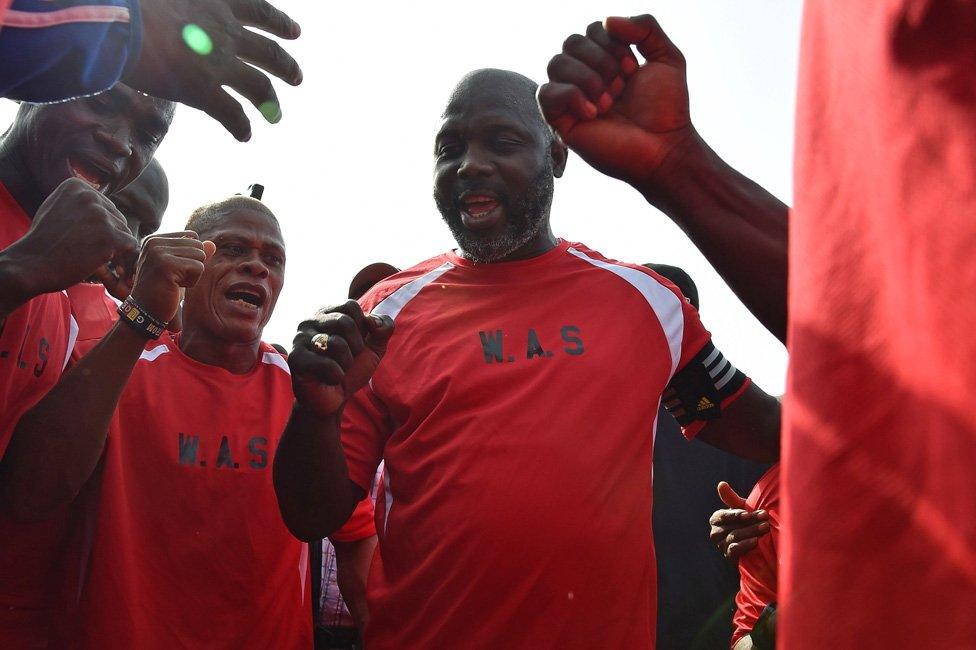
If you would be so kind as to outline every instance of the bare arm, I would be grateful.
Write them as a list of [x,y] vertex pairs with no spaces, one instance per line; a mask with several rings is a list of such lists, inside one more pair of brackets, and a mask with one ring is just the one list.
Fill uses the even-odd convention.
[[[606,23],[592,23],[584,35],[571,35],[548,66],[550,81],[539,89],[539,101],[544,115],[566,144],[599,171],[629,183],[682,228],[754,315],[781,341],[785,341],[786,319],[787,237],[787,206],[729,166],[703,142],[691,122],[684,57],[650,15],[630,19],[608,18]],[[646,62],[640,64],[630,48],[633,43]]]
[[[123,323],[117,323],[106,337],[87,355],[36,405],[21,417],[0,466],[0,494],[13,515],[24,520],[42,519],[73,500],[91,475],[102,453],[111,419],[126,383],[147,341],[146,337]],[[192,286],[202,273],[206,256],[203,243],[197,240],[193,232],[148,239],[139,264],[139,280],[133,290],[133,296],[146,311],[164,320],[171,318],[178,305],[181,287]]]
[[751,382],[741,396],[724,409],[720,418],[709,421],[705,428],[698,434],[698,438],[718,448],[741,457],[762,462],[773,462],[779,459],[780,451],[780,429],[781,407],[777,399],[767,394]]
[[277,450],[273,465],[273,479],[279,506],[284,522],[294,536],[304,541],[311,541],[325,537],[339,529],[349,518],[358,503],[366,492],[350,481],[346,461],[339,438],[339,423],[342,411],[331,415],[320,416],[296,403]]
[[350,481],[346,459],[338,436],[342,411],[348,399],[368,382],[385,352],[388,339],[393,334],[393,321],[387,317],[365,316],[356,302],[350,301],[339,307],[320,310],[313,319],[301,323],[289,359],[296,405],[280,441],[273,465],[273,480],[280,511],[287,527],[299,539],[310,541],[329,536],[344,525],[361,499],[365,498],[365,491]]
[[374,535],[367,538],[352,542],[343,542],[333,541],[337,567],[337,573],[336,580],[344,601],[359,629],[364,630],[369,619],[366,597],[366,583],[375,548],[377,544],[378,538]]

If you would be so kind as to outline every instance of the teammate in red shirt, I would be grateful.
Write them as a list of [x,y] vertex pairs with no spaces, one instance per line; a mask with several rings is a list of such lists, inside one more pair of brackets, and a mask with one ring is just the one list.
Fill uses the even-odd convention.
[[[45,513],[72,499],[86,481],[95,480],[96,513],[88,562],[65,644],[78,648],[185,647],[308,647],[312,643],[306,548],[289,534],[278,514],[271,482],[270,461],[293,401],[287,362],[259,337],[272,313],[284,279],[284,246],[276,219],[260,201],[237,196],[196,211],[187,225],[197,230],[146,240],[130,305],[123,303],[126,315],[17,426],[25,441],[19,497]],[[161,326],[177,312],[181,288],[186,288],[183,332],[147,344],[147,336],[128,321],[149,314]],[[28,458],[72,459],[39,467],[29,467]],[[77,414],[66,423],[63,412]]]
[[[139,242],[158,230],[169,201],[168,181],[160,164],[154,159],[139,177],[125,188],[110,198],[126,221],[128,229]],[[71,355],[71,360],[76,361],[93,348],[109,330],[118,318],[117,310],[120,299],[124,299],[125,294],[113,298],[101,283],[79,283],[66,290],[71,307],[71,313],[77,326],[77,335]]]
[[[976,143],[974,120],[976,6],[969,2],[918,0],[841,3],[812,0],[805,4],[797,119],[796,203],[790,237],[790,353],[783,469],[783,521],[780,644],[790,650],[829,647],[970,647],[976,637],[976,622],[966,606],[976,592],[976,506],[970,469],[976,462],[970,402],[976,316],[970,303],[958,300],[973,290],[971,231]],[[591,24],[585,37],[567,39],[540,98],[544,112],[570,146],[601,171],[631,183],[682,226],[758,318],[785,341],[786,207],[724,163],[701,141],[690,122],[683,58],[650,15]],[[627,44],[635,44],[647,62],[639,66]],[[833,525],[823,526],[824,513],[831,513]]]
[[[275,480],[284,519],[299,537],[316,537],[341,523],[365,492],[381,459],[385,461],[384,488],[375,508],[379,545],[368,583],[370,617],[365,644],[372,647],[653,647],[655,635],[655,567],[651,522],[651,461],[657,408],[667,386],[675,391],[668,403],[687,433],[737,453],[770,460],[778,454],[778,403],[749,382],[713,346],[696,313],[672,284],[645,267],[612,261],[585,246],[554,237],[548,223],[554,179],[562,174],[567,152],[543,122],[534,99],[536,85],[516,73],[488,69],[467,75],[453,93],[436,140],[435,200],[459,247],[382,281],[361,300],[302,324],[291,358],[299,402],[276,456]],[[361,340],[364,312],[395,320],[397,330],[380,365],[377,351]],[[351,384],[379,363],[368,387],[353,395]],[[756,419],[771,407],[776,417]]]
[[0,456],[0,482],[4,489],[0,523],[0,646],[19,647],[45,644],[52,602],[58,591],[57,558],[66,520],[57,517],[40,524],[17,523],[10,515],[21,507],[8,491],[13,461],[5,454],[16,420],[57,382],[77,334],[77,325],[71,318],[68,299],[63,290],[96,274],[105,282],[116,282],[103,266],[114,257],[124,267],[137,246],[122,217],[103,193],[120,190],[138,176],[152,157],[172,118],[173,104],[148,98],[122,86],[102,96],[47,106],[22,105],[13,124],[0,143],[0,278]]
[[[719,485],[719,492],[726,505],[735,508],[734,512],[765,513],[766,517],[756,537],[748,537],[752,547],[739,556],[740,589],[736,596],[736,610],[733,620],[734,630],[731,642],[733,650],[748,650],[754,647],[772,648],[774,644],[764,644],[765,639],[775,638],[775,623],[763,618],[765,612],[774,610],[777,604],[777,578],[778,574],[780,517],[779,490],[780,465],[776,464],[762,476],[746,499],[742,500],[726,482]],[[718,545],[725,548],[728,556],[728,546],[739,543],[725,536]],[[729,511],[715,512],[712,521],[713,541],[715,538],[715,517],[726,515]],[[762,617],[762,623],[756,626]]]

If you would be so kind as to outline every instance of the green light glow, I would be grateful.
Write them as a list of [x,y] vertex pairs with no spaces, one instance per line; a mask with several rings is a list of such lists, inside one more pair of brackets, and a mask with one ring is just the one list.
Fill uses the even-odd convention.
[[266,120],[270,123],[275,124],[279,122],[282,116],[280,107],[276,102],[268,101],[260,105],[259,110]]
[[204,56],[209,55],[213,49],[213,42],[207,33],[200,26],[190,23],[183,28],[182,35],[185,42],[188,47],[199,55]]

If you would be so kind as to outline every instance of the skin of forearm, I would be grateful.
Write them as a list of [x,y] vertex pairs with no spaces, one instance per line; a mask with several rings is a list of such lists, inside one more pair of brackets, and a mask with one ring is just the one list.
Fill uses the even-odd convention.
[[13,516],[27,521],[43,519],[73,500],[92,474],[102,454],[111,420],[123,390],[147,341],[145,337],[122,323],[117,323],[93,350],[78,362],[40,402],[22,416],[16,427],[9,446],[0,466],[0,494]]
[[648,201],[667,215],[685,232],[745,305],[770,332],[785,344],[787,315],[787,273],[788,207],[767,191],[732,168],[713,151],[696,132],[692,132],[685,144],[672,151],[652,178],[638,182],[635,187]]
[[378,540],[375,535],[364,539],[353,542],[345,542],[333,541],[335,552],[337,570],[336,581],[343,598],[358,628],[363,630],[368,622],[368,609],[366,599],[366,585],[373,554]]
[[720,418],[709,422],[698,435],[699,439],[722,450],[747,459],[768,463],[778,461],[780,454],[781,406],[778,399],[767,394],[754,384],[750,384],[744,393],[724,410]]
[[304,541],[312,541],[326,537],[340,528],[349,519],[357,504],[366,495],[350,481],[345,457],[339,439],[340,412],[324,419],[296,405],[279,443],[274,461],[273,478],[275,490],[283,520],[294,536]]
[[21,265],[6,250],[0,253],[0,324],[14,311],[33,297],[26,285],[26,273]]

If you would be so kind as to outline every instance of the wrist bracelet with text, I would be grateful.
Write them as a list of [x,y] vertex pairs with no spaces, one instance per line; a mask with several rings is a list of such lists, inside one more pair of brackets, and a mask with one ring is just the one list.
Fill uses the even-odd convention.
[[140,306],[130,296],[123,301],[117,310],[120,315],[120,319],[138,332],[152,339],[158,339],[166,328],[166,323],[160,321],[146,311]]

